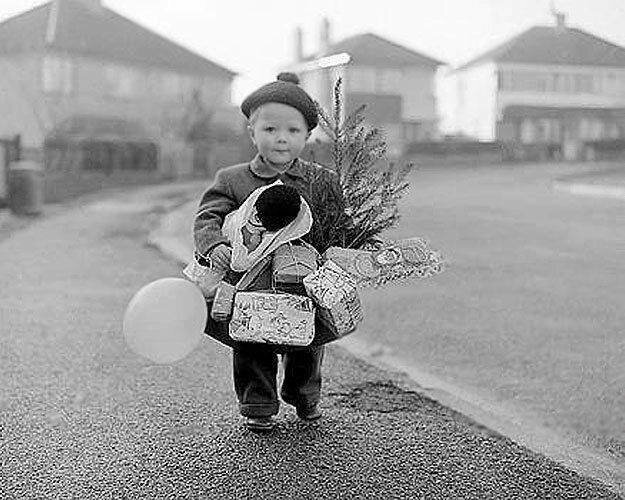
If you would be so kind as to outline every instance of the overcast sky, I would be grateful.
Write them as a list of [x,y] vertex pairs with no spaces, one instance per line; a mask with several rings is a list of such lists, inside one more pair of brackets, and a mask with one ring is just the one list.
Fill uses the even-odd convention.
[[[305,53],[318,49],[320,21],[325,15],[330,19],[333,40],[369,31],[453,65],[463,62],[533,25],[553,23],[549,8],[550,0],[317,0],[310,1],[288,0],[103,0],[104,5],[212,60],[241,74],[234,85],[233,100],[237,103],[253,88],[274,78],[276,73],[293,59],[293,35],[296,25],[303,27]],[[568,14],[568,23],[625,46],[625,0],[554,0],[555,6]],[[0,21],[44,2],[40,0],[0,0]]]

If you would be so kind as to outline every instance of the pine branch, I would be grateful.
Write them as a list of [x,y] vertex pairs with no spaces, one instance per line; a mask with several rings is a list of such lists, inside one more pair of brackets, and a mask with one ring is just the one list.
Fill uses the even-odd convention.
[[338,78],[333,89],[333,109],[330,114],[318,104],[320,127],[329,139],[331,167],[338,177],[338,183],[327,173],[318,173],[308,181],[309,191],[308,196],[316,223],[310,240],[316,242],[317,249],[322,252],[330,246],[360,248],[374,242],[380,233],[396,224],[400,219],[398,203],[409,186],[407,179],[414,166],[409,163],[397,167],[386,160],[387,145],[382,131],[376,128],[367,129],[364,124],[366,105],[361,105],[347,117],[343,117],[342,81]]

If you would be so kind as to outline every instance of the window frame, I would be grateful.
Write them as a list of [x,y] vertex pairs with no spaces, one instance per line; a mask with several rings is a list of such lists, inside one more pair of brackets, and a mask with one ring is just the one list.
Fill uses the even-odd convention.
[[43,94],[52,95],[60,95],[67,96],[73,94],[75,90],[76,66],[74,59],[64,55],[56,54],[44,54],[41,63],[41,86]]
[[131,100],[137,98],[139,91],[140,73],[136,68],[112,62],[109,62],[104,65],[105,93],[107,97],[122,100]]

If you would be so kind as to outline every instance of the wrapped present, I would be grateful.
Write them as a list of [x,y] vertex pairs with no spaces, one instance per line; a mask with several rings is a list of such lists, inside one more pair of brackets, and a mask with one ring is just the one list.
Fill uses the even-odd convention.
[[211,299],[214,297],[217,288],[225,273],[216,271],[211,267],[203,265],[198,261],[198,256],[196,254],[191,261],[182,271],[185,276],[199,287],[206,299]]
[[220,281],[216,289],[210,316],[214,320],[220,322],[228,321],[232,314],[235,294],[240,290],[243,290],[251,285],[261,274],[266,267],[270,264],[271,256],[266,256],[251,267],[240,279],[235,285],[231,284],[225,281]]
[[362,306],[355,283],[346,272],[332,261],[328,259],[319,270],[303,279],[306,291],[318,307],[319,318],[338,338],[346,335],[354,331],[363,318]]
[[305,243],[299,244],[293,244],[289,242],[282,245],[274,251],[272,262],[272,274],[275,285],[288,284],[297,284],[302,283],[304,277],[317,270],[319,255],[317,251],[311,246]]
[[236,341],[295,346],[307,346],[313,341],[315,330],[314,326],[315,310],[313,302],[309,297],[283,293],[260,291],[251,291],[247,292],[236,292],[232,316],[229,327],[230,337]]
[[323,255],[323,259],[333,261],[348,273],[359,287],[378,286],[394,281],[411,278],[423,278],[438,274],[444,270],[444,260],[440,253],[432,249],[426,240],[419,238],[412,238],[382,242],[378,249],[371,251],[330,247]]
[[234,298],[236,291],[236,286],[223,281],[221,281],[217,287],[211,311],[211,318],[217,321],[227,321],[232,314]]

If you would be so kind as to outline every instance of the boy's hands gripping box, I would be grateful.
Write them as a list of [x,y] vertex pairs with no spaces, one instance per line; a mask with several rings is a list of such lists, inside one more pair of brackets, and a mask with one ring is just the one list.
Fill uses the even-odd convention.
[[252,342],[282,345],[301,346],[309,345],[313,340],[315,332],[314,324],[315,310],[313,302],[309,297],[285,293],[267,292],[251,292],[239,292],[235,294],[232,316],[229,327],[229,333],[232,339],[243,342]]
[[307,293],[314,300],[318,307],[319,318],[338,338],[354,331],[363,318],[362,307],[355,283],[346,272],[330,260],[324,263],[319,270],[304,278],[304,285]]
[[212,299],[215,295],[218,285],[223,277],[224,273],[216,270],[211,267],[203,265],[198,262],[198,258],[195,254],[191,261],[182,271],[185,276],[199,287],[206,299]]

